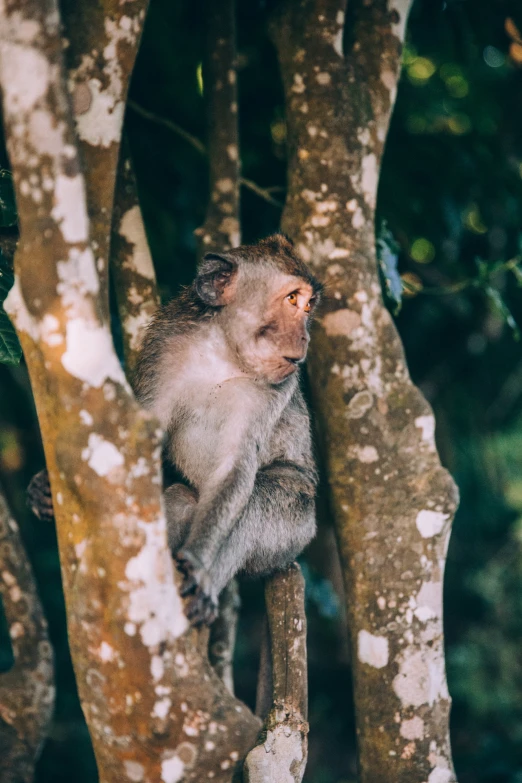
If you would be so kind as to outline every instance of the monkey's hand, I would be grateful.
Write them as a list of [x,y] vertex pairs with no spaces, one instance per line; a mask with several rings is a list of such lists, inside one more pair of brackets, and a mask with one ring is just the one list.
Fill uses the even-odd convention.
[[33,476],[27,489],[27,503],[38,519],[48,521],[54,520],[54,511],[48,473],[45,468]]
[[217,596],[214,596],[208,573],[198,559],[187,550],[181,550],[175,557],[176,568],[184,576],[180,591],[182,597],[186,599],[184,611],[191,624],[196,627],[213,623],[217,616]]

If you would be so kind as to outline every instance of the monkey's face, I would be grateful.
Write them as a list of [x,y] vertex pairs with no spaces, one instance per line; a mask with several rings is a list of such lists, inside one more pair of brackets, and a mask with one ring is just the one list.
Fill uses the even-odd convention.
[[309,339],[309,322],[322,287],[295,252],[290,241],[282,235],[275,235],[253,246],[244,246],[222,254],[210,253],[203,258],[195,284],[196,295],[209,307],[219,308],[217,316],[226,337],[228,349],[243,372],[251,377],[278,385],[295,372],[306,356]]
[[254,285],[251,279],[245,287],[238,285],[236,302],[227,307],[228,332],[243,371],[252,377],[278,385],[295,372],[305,360],[309,341],[309,322],[317,299],[311,285],[300,278],[275,273],[269,278],[265,277]]

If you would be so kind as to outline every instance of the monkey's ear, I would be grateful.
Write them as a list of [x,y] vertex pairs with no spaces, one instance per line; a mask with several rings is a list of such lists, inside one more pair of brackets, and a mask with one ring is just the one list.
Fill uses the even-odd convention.
[[205,304],[212,306],[221,306],[231,303],[235,293],[237,273],[237,263],[225,255],[210,253],[205,255],[199,269],[195,284],[197,294]]

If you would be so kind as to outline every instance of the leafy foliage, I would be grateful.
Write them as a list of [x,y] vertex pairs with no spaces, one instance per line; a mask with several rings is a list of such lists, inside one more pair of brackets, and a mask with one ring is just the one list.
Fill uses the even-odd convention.
[[12,271],[4,256],[0,250],[0,362],[7,364],[18,364],[22,354],[22,350],[16,333],[3,307],[3,303],[13,284],[14,278]]
[[390,304],[393,313],[397,315],[400,311],[402,305],[403,283],[398,268],[400,247],[385,221],[383,221],[376,241],[377,255],[385,294],[385,298]]

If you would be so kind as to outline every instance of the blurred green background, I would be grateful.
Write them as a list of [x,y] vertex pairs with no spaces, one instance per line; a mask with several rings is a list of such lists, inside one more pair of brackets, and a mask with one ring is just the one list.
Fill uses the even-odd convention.
[[[449,687],[454,701],[451,732],[459,783],[522,783],[522,353],[517,324],[522,328],[521,252],[522,242],[522,8],[518,0],[417,0],[411,15],[401,84],[386,150],[379,195],[379,243],[393,279],[397,267],[408,293],[397,316],[412,375],[436,410],[439,452],[460,486],[461,502],[449,549],[445,589],[445,618]],[[208,189],[206,159],[176,130],[176,126],[204,141],[201,65],[204,42],[202,0],[152,0],[132,87],[126,124],[135,161],[143,212],[164,298],[192,279],[196,258],[193,232],[203,221]],[[97,774],[77,699],[68,652],[55,537],[52,527],[39,522],[25,509],[24,492],[29,479],[44,463],[25,367],[0,366],[0,481],[22,528],[43,599],[56,654],[58,694],[55,723],[38,765],[36,783],[94,783]],[[339,575],[330,521],[323,518],[319,537],[304,559],[308,590],[310,681],[310,759],[305,779],[310,783],[352,783],[355,779],[354,734],[348,647],[339,599]],[[270,191],[271,203],[243,187],[243,239],[250,242],[277,229],[285,193],[285,130],[283,96],[275,55],[265,29],[271,2],[238,0],[240,127],[244,176]],[[262,597],[259,585],[245,584],[236,666],[237,694],[253,703]],[[3,645],[0,661],[7,667],[9,653]]]

